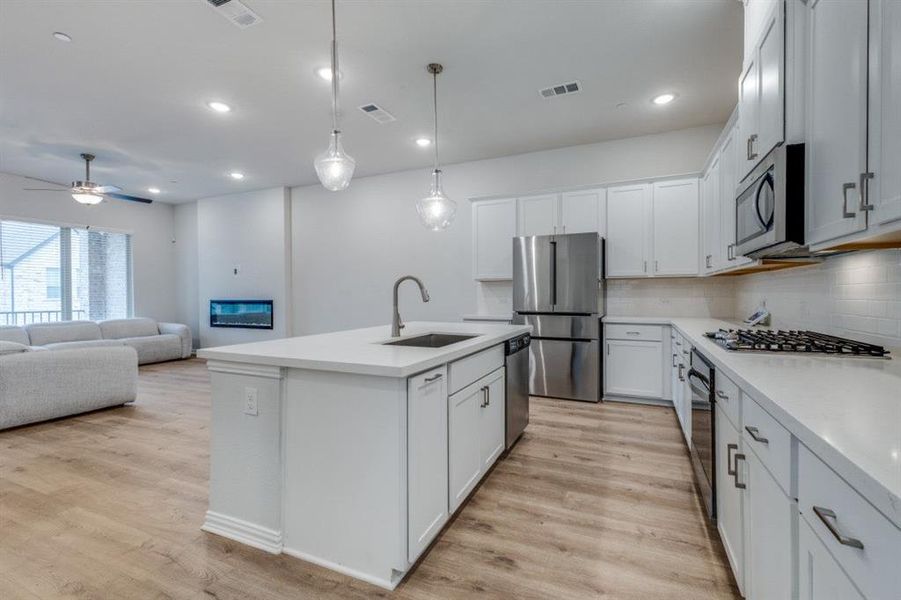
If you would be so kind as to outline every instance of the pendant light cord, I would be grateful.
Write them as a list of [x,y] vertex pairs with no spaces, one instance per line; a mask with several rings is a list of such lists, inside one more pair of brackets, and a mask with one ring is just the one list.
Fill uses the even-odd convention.
[[333,132],[338,132],[338,61],[337,52],[336,29],[336,0],[332,0],[331,4],[332,12],[332,35],[331,54],[332,86],[332,104]]
[[434,129],[434,171],[438,171],[439,162],[438,153],[439,150],[438,145],[438,119],[437,96],[437,71],[433,70],[433,95]]

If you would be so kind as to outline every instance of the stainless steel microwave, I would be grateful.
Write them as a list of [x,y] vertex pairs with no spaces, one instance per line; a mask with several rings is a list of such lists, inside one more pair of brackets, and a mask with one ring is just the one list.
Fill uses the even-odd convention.
[[779,145],[771,151],[740,185],[735,201],[736,221],[736,254],[757,258],[784,256],[804,253],[804,214],[804,144]]

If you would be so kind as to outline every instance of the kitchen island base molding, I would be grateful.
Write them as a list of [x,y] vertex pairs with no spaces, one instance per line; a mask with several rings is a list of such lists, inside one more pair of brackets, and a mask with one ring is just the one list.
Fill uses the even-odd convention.
[[283,544],[282,533],[259,525],[218,513],[207,511],[204,523],[201,528],[203,531],[224,537],[267,552],[271,554],[280,554],[283,550]]

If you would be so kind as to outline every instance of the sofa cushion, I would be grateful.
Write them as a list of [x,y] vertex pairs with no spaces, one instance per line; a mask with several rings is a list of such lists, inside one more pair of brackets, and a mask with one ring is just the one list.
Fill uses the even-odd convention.
[[12,354],[16,354],[29,351],[29,347],[27,345],[19,343],[0,340],[0,356]]
[[118,339],[150,336],[154,336],[160,333],[157,322],[149,318],[131,318],[127,319],[117,319],[98,322],[103,339]]
[[75,349],[80,348],[107,347],[113,347],[126,345],[120,340],[85,340],[66,342],[59,342],[47,344],[42,347],[48,350]]
[[138,363],[142,365],[151,363],[182,359],[182,341],[179,335],[171,334],[159,335],[125,338],[119,341],[135,349],[138,354]]
[[25,328],[30,339],[30,344],[34,346],[42,346],[53,343],[102,339],[100,327],[94,321],[68,321],[64,322],[28,324]]
[[22,327],[14,326],[0,326],[0,341],[5,341],[27,345],[31,344],[26,330]]

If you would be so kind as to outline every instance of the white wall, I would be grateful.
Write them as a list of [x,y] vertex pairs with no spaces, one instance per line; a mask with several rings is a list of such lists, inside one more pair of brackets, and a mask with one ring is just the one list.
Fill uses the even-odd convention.
[[175,250],[176,254],[175,275],[178,284],[176,293],[178,321],[186,324],[192,329],[195,348],[199,345],[200,335],[198,247],[198,237],[197,202],[175,205]]
[[[290,210],[290,193],[285,187],[197,200],[196,206],[197,244],[197,305],[201,346],[207,347],[287,337],[291,330],[289,303],[290,293]],[[272,299],[274,303],[274,330],[261,330],[209,328],[209,299],[230,299]],[[183,227],[189,229],[190,215],[185,213]]]
[[457,219],[449,230],[437,233],[426,230],[418,222],[414,204],[428,189],[429,169],[423,169],[355,179],[346,192],[332,193],[317,185],[292,188],[295,292],[294,303],[295,333],[303,334],[374,325],[391,321],[391,284],[400,275],[409,273],[421,276],[431,293],[431,303],[423,305],[413,285],[405,282],[401,300],[401,313],[406,320],[424,319],[457,321],[467,313],[510,313],[510,284],[479,285],[471,277],[471,223],[470,198],[498,195],[521,195],[534,192],[644,178],[699,172],[723,126],[714,125],[673,132],[447,166],[445,170],[445,190],[457,203]]
[[134,302],[135,316],[147,316],[163,321],[177,320],[178,312],[176,299],[175,254],[173,245],[174,227],[174,207],[160,202],[149,205],[113,200],[94,206],[79,205],[66,193],[34,191],[23,191],[23,188],[50,187],[42,182],[14,175],[0,173],[0,216],[7,218],[22,218],[53,223],[111,229],[132,234]]
[[773,325],[780,328],[809,329],[901,349],[901,249],[856,253],[830,258],[820,265],[736,278],[736,304],[737,316],[748,316],[764,299],[773,316]]

